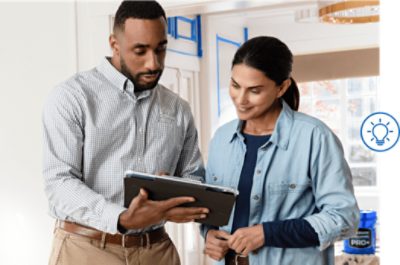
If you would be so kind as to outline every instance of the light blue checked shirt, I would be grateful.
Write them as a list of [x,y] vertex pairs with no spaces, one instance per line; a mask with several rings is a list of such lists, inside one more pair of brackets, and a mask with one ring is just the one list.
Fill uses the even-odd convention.
[[[345,159],[340,141],[328,127],[320,121],[305,114],[292,111],[286,103],[282,101],[283,107],[272,135],[268,142],[259,148],[250,199],[249,226],[265,222],[290,219],[303,218],[309,222],[319,236],[320,247],[291,248],[262,247],[257,252],[249,255],[251,265],[334,265],[334,242],[350,236],[354,233],[358,226],[359,211],[353,189],[351,172]],[[241,134],[242,122],[235,120],[219,128],[215,134],[210,144],[206,177],[207,183],[237,188],[246,151],[243,134]],[[230,233],[233,219],[233,210],[228,225],[218,228]],[[203,235],[211,228],[203,225],[202,230]],[[223,260],[217,264],[225,264]]]
[[[118,216],[125,210],[123,206],[123,184],[124,172],[129,169],[147,173],[168,172],[173,175],[188,177],[193,174],[203,176],[204,170],[198,146],[198,137],[189,105],[177,95],[161,85],[157,85],[154,89],[142,92],[136,96],[132,82],[114,68],[106,57],[99,66],[89,71],[76,74],[53,90],[44,106],[43,117],[44,135],[43,156],[43,171],[46,193],[49,203],[50,215],[58,219],[72,221],[110,233],[117,233]],[[129,232],[137,232],[151,230],[164,225],[160,224],[143,230],[133,230]]]

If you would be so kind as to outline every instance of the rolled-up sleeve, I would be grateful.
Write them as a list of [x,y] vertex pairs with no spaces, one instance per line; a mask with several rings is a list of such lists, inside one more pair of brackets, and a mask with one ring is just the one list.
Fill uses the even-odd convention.
[[310,159],[310,172],[312,180],[312,185],[315,198],[315,202],[318,212],[305,218],[312,226],[318,235],[320,243],[320,250],[325,249],[336,241],[345,239],[353,235],[358,226],[359,215],[359,211],[352,184],[352,176],[348,165],[345,160],[341,144],[337,137],[331,132],[327,130],[322,130],[317,127],[313,133],[312,153]]

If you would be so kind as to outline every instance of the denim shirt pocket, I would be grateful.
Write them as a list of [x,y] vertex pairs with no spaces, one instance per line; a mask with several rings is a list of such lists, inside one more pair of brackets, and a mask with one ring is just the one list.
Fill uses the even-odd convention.
[[281,183],[275,184],[277,183],[272,183],[268,184],[268,193],[272,195],[280,195],[292,193],[296,193],[303,192],[303,191],[311,186],[311,182],[302,183],[294,182],[284,182],[286,183]]
[[292,182],[278,183],[271,183],[267,185],[267,192],[266,201],[269,210],[267,215],[269,220],[281,220],[291,218],[297,218],[304,215],[310,211],[309,206],[312,202],[311,182],[300,182],[290,181]]

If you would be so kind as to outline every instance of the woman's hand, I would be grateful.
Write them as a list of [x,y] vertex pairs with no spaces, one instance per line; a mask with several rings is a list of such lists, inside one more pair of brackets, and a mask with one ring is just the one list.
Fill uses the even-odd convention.
[[231,235],[226,232],[222,230],[209,230],[206,237],[206,241],[204,253],[213,259],[218,261],[225,257],[225,256],[229,249],[228,242],[229,239]]
[[250,252],[255,250],[263,246],[265,241],[264,235],[263,224],[259,224],[251,227],[241,228],[235,231],[235,233],[229,238],[228,242],[229,248],[233,249],[236,253],[246,257]]

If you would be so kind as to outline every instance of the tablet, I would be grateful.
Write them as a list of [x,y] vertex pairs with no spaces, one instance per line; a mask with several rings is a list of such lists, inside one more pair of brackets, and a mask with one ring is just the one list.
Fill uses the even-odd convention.
[[124,204],[127,208],[131,201],[139,192],[140,188],[144,188],[148,193],[151,200],[164,200],[175,197],[186,196],[194,197],[196,201],[181,205],[187,207],[204,207],[210,210],[205,219],[194,220],[197,222],[215,226],[222,226],[228,223],[233,206],[235,202],[238,191],[229,187],[206,184],[192,179],[170,176],[158,176],[134,171],[129,171],[125,172],[124,185]]

